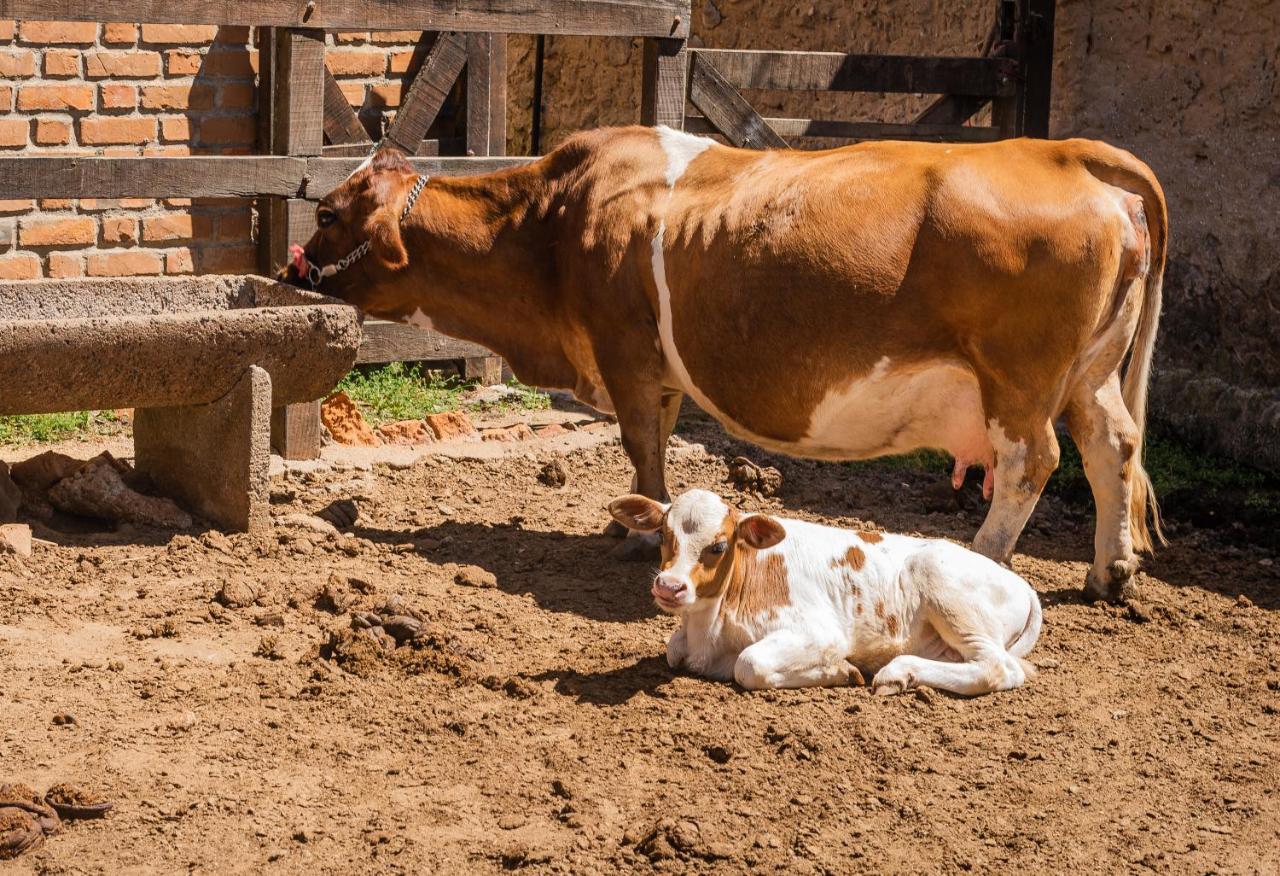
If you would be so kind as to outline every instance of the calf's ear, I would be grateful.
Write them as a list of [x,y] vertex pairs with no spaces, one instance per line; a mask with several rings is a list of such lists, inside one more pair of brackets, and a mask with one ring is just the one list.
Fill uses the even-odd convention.
[[609,504],[608,509],[613,518],[624,526],[631,530],[643,532],[653,532],[661,527],[667,506],[645,496],[630,494],[615,499]]
[[766,515],[756,514],[745,517],[738,523],[736,532],[739,539],[744,543],[753,548],[758,550],[772,547],[783,540],[786,533],[782,525],[775,519]]

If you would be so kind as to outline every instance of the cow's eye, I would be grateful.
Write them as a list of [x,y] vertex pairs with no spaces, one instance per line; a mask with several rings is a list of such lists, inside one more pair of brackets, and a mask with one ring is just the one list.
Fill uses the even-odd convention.
[[707,548],[708,552],[712,554],[719,555],[725,553],[728,548],[728,542],[723,540],[714,543]]
[[329,226],[335,221],[337,217],[335,212],[327,208],[322,207],[317,210],[316,218],[317,224],[320,228],[325,228]]

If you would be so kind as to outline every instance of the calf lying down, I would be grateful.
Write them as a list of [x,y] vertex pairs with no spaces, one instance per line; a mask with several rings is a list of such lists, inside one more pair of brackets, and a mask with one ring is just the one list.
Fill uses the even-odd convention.
[[651,589],[658,606],[683,621],[666,646],[669,665],[755,689],[863,684],[863,672],[871,674],[874,693],[890,695],[924,685],[969,696],[1019,687],[1034,670],[1021,659],[1032,650],[1041,629],[1041,610],[1036,593],[1022,578],[989,559],[950,542],[867,531],[857,532],[760,514],[742,515],[709,491],[692,490],[666,505],[639,495],[626,495],[610,503],[612,517],[635,532],[661,532],[662,564]]

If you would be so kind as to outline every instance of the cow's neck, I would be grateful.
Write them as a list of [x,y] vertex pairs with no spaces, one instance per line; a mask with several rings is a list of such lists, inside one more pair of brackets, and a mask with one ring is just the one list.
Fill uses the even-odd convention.
[[454,337],[479,343],[504,357],[523,381],[544,386],[573,386],[574,374],[562,348],[560,327],[555,325],[557,288],[551,232],[545,213],[553,196],[554,182],[538,164],[483,176],[433,179],[423,193],[422,203],[401,229],[410,263],[395,282],[410,305],[395,318],[420,324],[424,315],[435,329]]

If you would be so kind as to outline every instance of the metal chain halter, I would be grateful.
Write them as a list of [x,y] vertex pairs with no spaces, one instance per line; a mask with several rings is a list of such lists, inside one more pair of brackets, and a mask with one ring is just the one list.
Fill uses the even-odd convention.
[[[323,280],[345,270],[367,254],[371,248],[370,240],[366,240],[336,262],[322,267],[310,262],[307,273],[307,279],[313,291],[318,289]],[[409,193],[405,206],[399,218],[401,223],[405,220],[413,208],[417,199],[428,180],[428,176],[419,176],[417,181]]]

